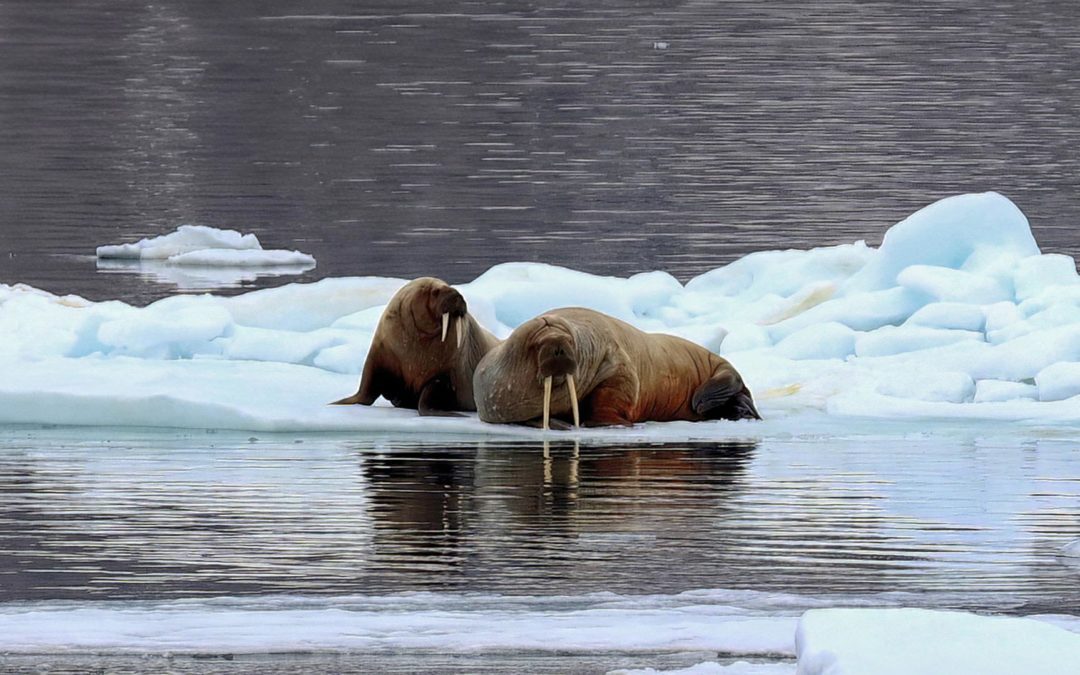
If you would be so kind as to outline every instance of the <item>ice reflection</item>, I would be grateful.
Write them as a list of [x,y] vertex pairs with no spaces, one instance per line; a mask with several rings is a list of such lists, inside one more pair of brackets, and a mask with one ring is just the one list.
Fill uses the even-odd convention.
[[95,263],[98,272],[110,274],[134,274],[143,279],[160,284],[173,285],[180,290],[197,292],[242,287],[262,278],[301,275],[316,268],[316,264],[290,265],[282,265],[263,267],[205,267],[185,265],[181,266],[160,262],[135,260],[105,259],[98,258]]

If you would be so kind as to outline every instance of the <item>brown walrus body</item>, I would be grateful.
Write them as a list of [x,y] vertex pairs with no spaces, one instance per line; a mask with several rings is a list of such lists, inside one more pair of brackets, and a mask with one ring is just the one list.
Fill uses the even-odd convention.
[[645,333],[618,319],[585,308],[565,308],[546,313],[519,326],[506,341],[489,352],[477,367],[474,380],[477,408],[481,420],[498,423],[548,423],[544,390],[550,398],[550,415],[565,422],[579,414],[581,423],[592,426],[625,425],[645,421],[728,419],[760,419],[751,395],[737,371],[726,360],[693,343],[675,336]]
[[474,411],[473,376],[475,368],[485,354],[498,344],[498,340],[475,321],[467,312],[467,305],[460,293],[439,279],[424,277],[408,283],[393,296],[380,318],[364,367],[357,393],[334,403],[370,405],[381,395],[397,407],[417,409],[421,415],[446,415],[458,410]]

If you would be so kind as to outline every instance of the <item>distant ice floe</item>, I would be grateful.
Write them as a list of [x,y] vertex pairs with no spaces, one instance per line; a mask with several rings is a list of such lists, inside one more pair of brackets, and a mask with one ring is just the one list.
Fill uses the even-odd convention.
[[262,276],[277,276],[303,273],[317,266],[314,257],[299,251],[263,249],[256,235],[198,225],[183,225],[170,234],[141,240],[135,243],[101,246],[97,248],[97,267],[99,271],[137,273],[158,282],[174,284],[183,289],[200,289],[235,286]]
[[[855,418],[912,422],[927,419],[1073,426],[1080,424],[1080,278],[1071,257],[1040,253],[1025,217],[1011,201],[996,193],[960,195],[934,203],[890,228],[878,249],[859,243],[805,250],[757,252],[682,284],[666,272],[650,272],[626,278],[604,277],[543,264],[500,264],[460,288],[477,320],[501,337],[537,313],[574,304],[601,310],[646,330],[680,335],[727,356],[746,378],[766,420],[762,423],[645,424],[631,429],[573,432],[582,437],[673,439],[758,436],[812,428],[828,434],[858,426]],[[484,435],[535,434],[531,430],[482,424],[474,418],[434,420],[384,406],[333,408],[323,405],[353,391],[383,306],[405,280],[367,277],[331,279],[252,292],[238,297],[176,296],[139,309],[118,301],[94,303],[70,296],[58,297],[21,286],[0,286],[0,364],[9,375],[0,381],[0,423],[89,424],[227,428],[272,431],[370,431]],[[220,243],[239,256],[254,250],[254,236],[210,230],[182,230],[187,235],[127,245],[126,255],[184,257],[191,247]]]

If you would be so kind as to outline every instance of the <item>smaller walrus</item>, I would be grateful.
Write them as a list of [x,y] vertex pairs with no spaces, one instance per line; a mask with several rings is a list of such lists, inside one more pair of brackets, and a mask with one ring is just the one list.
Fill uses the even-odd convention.
[[[485,354],[498,344],[498,340],[475,321],[467,312],[467,305],[461,294],[442,280],[425,277],[410,281],[393,296],[380,318],[364,367],[357,394],[333,403],[371,405],[381,395],[397,407],[417,409],[420,415],[453,415],[453,411],[474,411],[473,376],[475,368]],[[453,336],[447,340],[452,324]]]
[[565,422],[571,414],[575,426],[629,425],[644,421],[728,419],[760,419],[749,390],[729,362],[698,345],[673,335],[645,333],[618,319],[584,308],[563,308],[546,313],[519,326],[505,342],[490,351],[477,367],[473,384],[479,418],[487,422],[537,424],[547,429],[552,416]]

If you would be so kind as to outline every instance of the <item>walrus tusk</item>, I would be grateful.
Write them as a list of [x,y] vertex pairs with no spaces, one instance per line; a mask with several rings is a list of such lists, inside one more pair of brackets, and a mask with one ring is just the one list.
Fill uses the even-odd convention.
[[441,341],[445,342],[447,334],[449,322],[449,313],[442,313],[442,334]]
[[543,411],[542,428],[545,430],[549,430],[550,406],[552,383],[552,376],[549,376],[544,379],[544,390]]
[[463,325],[466,319],[463,315],[455,321],[455,326],[457,341],[457,348],[460,349],[463,343],[465,335],[465,326]]
[[575,428],[579,428],[580,424],[579,407],[573,375],[569,374],[566,377],[569,389],[574,422]]

